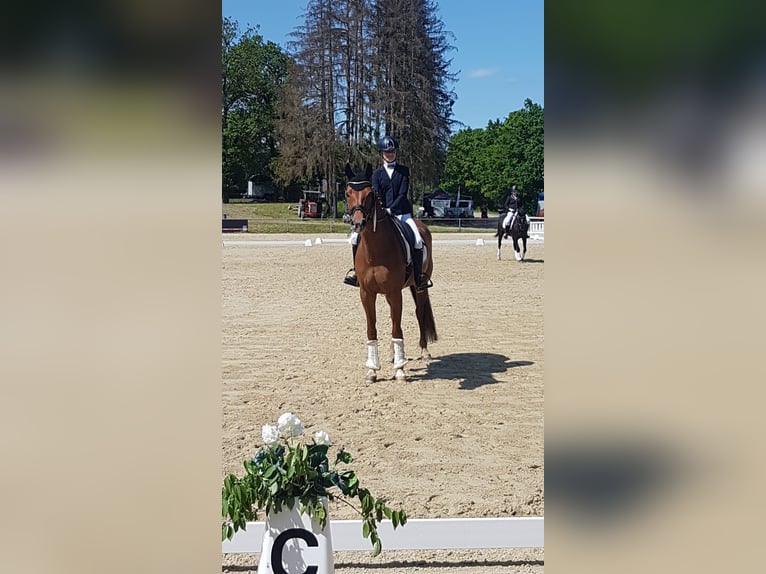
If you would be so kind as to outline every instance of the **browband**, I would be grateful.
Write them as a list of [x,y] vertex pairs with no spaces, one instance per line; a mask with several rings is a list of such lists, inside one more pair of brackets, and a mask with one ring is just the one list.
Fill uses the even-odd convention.
[[353,181],[347,182],[347,185],[351,187],[355,191],[360,191],[366,188],[371,186],[371,182],[365,180],[363,181]]

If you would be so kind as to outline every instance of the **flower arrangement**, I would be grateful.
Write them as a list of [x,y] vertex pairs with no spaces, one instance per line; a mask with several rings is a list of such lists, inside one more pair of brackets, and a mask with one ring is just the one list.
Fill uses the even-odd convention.
[[[252,459],[244,461],[245,475],[241,477],[230,475],[224,479],[222,493],[222,540],[231,539],[236,531],[245,529],[246,522],[256,519],[257,511],[263,511],[267,514],[278,512],[285,507],[292,509],[298,500],[301,512],[318,520],[323,529],[327,524],[327,511],[321,499],[340,500],[353,508],[362,516],[362,535],[372,543],[374,557],[381,552],[381,543],[376,526],[385,518],[391,519],[394,528],[407,523],[406,513],[402,510],[391,510],[382,498],[375,498],[368,490],[361,487],[354,471],[338,469],[339,464],[347,465],[353,461],[352,456],[341,447],[337,452],[332,466],[327,455],[332,443],[326,431],[315,431],[310,443],[300,438],[304,431],[301,421],[290,412],[281,415],[276,425],[263,425],[262,430],[263,444]],[[359,509],[348,500],[358,498]]]

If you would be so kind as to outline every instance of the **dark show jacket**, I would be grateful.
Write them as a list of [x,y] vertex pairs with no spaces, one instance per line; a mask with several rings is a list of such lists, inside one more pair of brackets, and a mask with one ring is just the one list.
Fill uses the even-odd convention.
[[379,167],[372,175],[372,188],[379,196],[384,207],[390,209],[393,215],[400,215],[407,214],[412,215],[412,206],[408,198],[410,173],[408,167],[400,164],[396,163],[391,177],[389,177],[384,166]]

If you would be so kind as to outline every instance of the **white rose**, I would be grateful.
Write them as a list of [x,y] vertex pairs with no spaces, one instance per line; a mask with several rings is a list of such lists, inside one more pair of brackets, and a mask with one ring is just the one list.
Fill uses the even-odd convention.
[[276,426],[267,424],[262,426],[262,436],[263,442],[267,445],[271,445],[275,443],[279,440],[279,431]]
[[330,437],[328,433],[324,431],[316,431],[313,436],[315,443],[319,445],[331,445]]
[[302,434],[304,429],[299,419],[293,414],[288,412],[281,415],[278,420],[278,431],[284,436],[288,438],[296,437]]

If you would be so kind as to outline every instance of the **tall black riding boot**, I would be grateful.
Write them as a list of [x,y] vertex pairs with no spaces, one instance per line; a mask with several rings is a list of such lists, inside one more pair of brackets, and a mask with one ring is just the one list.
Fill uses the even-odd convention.
[[358,246],[354,244],[352,247],[352,261],[354,265],[347,273],[344,279],[344,283],[353,286],[357,287],[359,286],[357,277],[355,269],[355,258]]
[[428,288],[427,280],[423,277],[422,269],[423,255],[423,249],[413,249],[413,272],[415,280],[415,285],[418,292],[425,290]]

